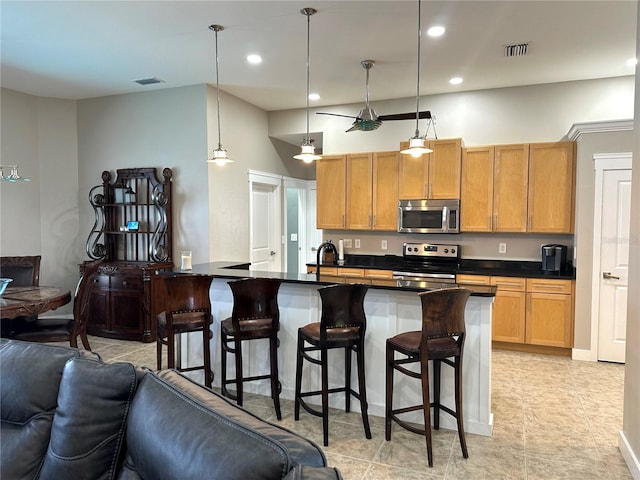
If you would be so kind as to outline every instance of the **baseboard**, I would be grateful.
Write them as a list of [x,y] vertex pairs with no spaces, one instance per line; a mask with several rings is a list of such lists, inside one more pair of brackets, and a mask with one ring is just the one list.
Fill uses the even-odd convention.
[[571,356],[573,360],[597,362],[597,354],[594,350],[577,349],[573,348]]
[[632,476],[635,480],[640,480],[640,463],[636,455],[629,444],[623,431],[619,431],[619,448],[624,459],[629,469]]

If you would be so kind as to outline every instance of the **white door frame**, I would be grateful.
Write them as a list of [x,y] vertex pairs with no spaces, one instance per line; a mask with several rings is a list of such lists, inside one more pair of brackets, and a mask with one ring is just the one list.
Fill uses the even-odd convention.
[[283,241],[282,232],[282,220],[283,198],[282,191],[283,177],[280,175],[248,169],[249,193],[249,258],[253,260],[253,197],[253,183],[272,186],[276,197],[273,207],[274,228],[272,234],[272,239],[276,254],[280,260],[276,264],[281,272],[283,268],[283,250],[282,245]]
[[[308,221],[306,213],[307,199],[307,190],[309,187],[309,180],[298,179],[290,177],[283,177],[284,188],[293,188],[299,190],[299,198],[302,198],[302,212],[298,214],[298,253],[298,269],[299,273],[304,273],[307,271],[301,267],[303,263],[302,255],[308,243],[307,234],[307,223]],[[283,258],[283,265],[288,265],[287,258],[288,251],[285,247]],[[285,204],[284,213],[284,220],[283,225],[287,225],[287,210]]]
[[600,289],[601,234],[601,221],[603,198],[602,184],[603,180],[604,170],[623,170],[632,168],[632,152],[626,152],[622,153],[613,153],[593,154],[595,176],[594,221],[592,263],[591,326],[591,336],[589,358],[584,358],[584,355],[579,356],[581,360],[598,361],[598,355],[599,309]]

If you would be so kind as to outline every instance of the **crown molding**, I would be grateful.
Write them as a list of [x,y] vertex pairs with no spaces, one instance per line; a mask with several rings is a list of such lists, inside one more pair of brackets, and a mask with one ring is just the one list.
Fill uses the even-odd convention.
[[634,128],[634,123],[633,119],[629,119],[625,120],[605,121],[575,123],[566,135],[571,140],[576,140],[583,134],[612,132],[623,131],[632,131]]

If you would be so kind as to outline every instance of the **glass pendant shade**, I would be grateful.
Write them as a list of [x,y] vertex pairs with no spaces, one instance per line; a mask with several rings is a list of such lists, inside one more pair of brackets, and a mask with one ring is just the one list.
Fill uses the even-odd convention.
[[319,155],[315,154],[315,146],[307,140],[302,144],[301,148],[301,152],[293,157],[294,159],[301,160],[305,163],[311,163],[316,160],[320,160],[322,157]]
[[433,152],[433,150],[425,146],[425,139],[421,137],[412,137],[409,141],[409,147],[406,149],[401,151],[402,154],[407,154],[417,158],[424,154]]
[[220,167],[233,162],[228,156],[227,150],[222,148],[222,146],[218,144],[218,148],[213,151],[213,157],[207,160],[209,163],[213,163]]

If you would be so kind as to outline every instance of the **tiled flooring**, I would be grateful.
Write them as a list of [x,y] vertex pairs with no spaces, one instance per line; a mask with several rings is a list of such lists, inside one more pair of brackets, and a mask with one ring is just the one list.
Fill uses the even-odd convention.
[[[329,446],[324,449],[330,465],[338,467],[347,480],[492,479],[632,479],[617,447],[618,433],[622,425],[624,365],[573,361],[567,358],[494,350],[492,368],[492,409],[494,413],[494,432],[492,438],[466,434],[469,456],[466,461],[462,456],[456,432],[446,430],[434,431],[434,468],[427,467],[425,437],[413,434],[394,424],[391,442],[384,441],[384,418],[370,416],[373,439],[365,439],[360,414],[330,411]],[[281,423],[276,420],[270,398],[256,395],[246,395],[245,407],[265,419],[280,424],[322,444],[321,420],[302,411],[299,422],[293,421],[293,402],[284,400],[282,405],[283,417]],[[155,369],[155,345],[90,337],[92,348],[106,361],[127,361]]]

